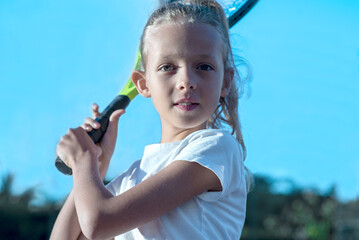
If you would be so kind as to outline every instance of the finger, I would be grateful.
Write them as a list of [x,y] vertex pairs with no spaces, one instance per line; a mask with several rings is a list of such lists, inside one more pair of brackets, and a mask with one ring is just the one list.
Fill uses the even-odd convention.
[[56,150],[56,154],[62,161],[65,165],[71,168],[71,165],[68,160],[65,153],[62,152],[64,152],[63,148],[64,148],[63,144],[64,145],[61,141],[57,146]]
[[93,103],[92,106],[92,111],[93,117],[94,119],[98,117],[99,113],[99,106],[95,103]]
[[56,150],[56,154],[65,164],[66,165],[71,168],[71,166],[68,160],[66,152],[67,152],[68,146],[68,142],[71,141],[71,132],[69,128],[68,133],[61,137],[57,145]]
[[91,131],[93,129],[98,129],[101,125],[100,123],[95,120],[91,118],[87,117],[86,119],[85,117],[85,121],[83,125],[82,126],[86,131],[90,130]]
[[91,132],[93,129],[91,125],[86,123],[85,122],[82,126],[82,128],[84,128],[87,132]]

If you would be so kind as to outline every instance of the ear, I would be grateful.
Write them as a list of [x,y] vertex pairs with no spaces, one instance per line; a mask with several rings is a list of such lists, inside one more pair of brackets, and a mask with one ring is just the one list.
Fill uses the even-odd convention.
[[145,72],[136,70],[132,73],[131,79],[132,77],[132,81],[136,88],[138,92],[138,93],[147,98],[151,97],[151,95],[149,89],[147,85],[146,77],[145,76]]
[[221,97],[226,97],[228,94],[230,90],[231,86],[234,76],[234,72],[233,68],[229,68],[225,70],[224,74],[224,78],[222,87],[221,92]]

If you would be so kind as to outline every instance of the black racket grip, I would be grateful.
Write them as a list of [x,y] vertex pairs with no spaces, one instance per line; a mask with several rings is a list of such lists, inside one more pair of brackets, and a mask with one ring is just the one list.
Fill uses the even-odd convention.
[[[125,109],[131,101],[130,98],[124,95],[118,95],[100,114],[96,119],[96,121],[100,123],[101,127],[98,129],[94,129],[90,132],[88,132],[89,135],[92,140],[96,143],[100,142],[106,131],[108,126],[109,118],[113,112],[119,109]],[[72,175],[72,169],[65,164],[58,156],[55,161],[55,165],[58,170],[62,173],[66,175]]]

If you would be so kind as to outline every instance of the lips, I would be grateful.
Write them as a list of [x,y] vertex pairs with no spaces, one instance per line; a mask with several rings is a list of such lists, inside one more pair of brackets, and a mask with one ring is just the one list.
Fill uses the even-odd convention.
[[199,105],[200,104],[191,99],[182,99],[178,101],[174,104],[174,106],[183,111],[191,111],[198,107]]

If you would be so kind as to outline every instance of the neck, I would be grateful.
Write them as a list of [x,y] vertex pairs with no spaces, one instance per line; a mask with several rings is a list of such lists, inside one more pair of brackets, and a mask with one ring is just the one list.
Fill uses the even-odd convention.
[[184,129],[174,128],[166,128],[162,123],[162,128],[161,143],[166,143],[178,141],[182,140],[192,133],[206,128],[206,123],[205,123],[201,125],[193,128]]

